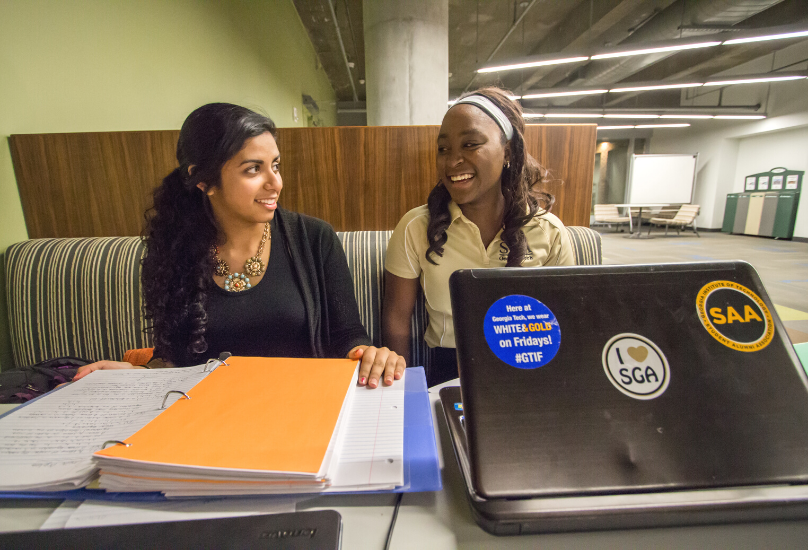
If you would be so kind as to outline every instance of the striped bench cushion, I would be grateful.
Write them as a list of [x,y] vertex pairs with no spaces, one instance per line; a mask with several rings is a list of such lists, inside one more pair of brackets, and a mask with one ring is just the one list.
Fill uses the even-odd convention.
[[[24,241],[10,246],[5,253],[8,314],[13,356],[17,366],[30,365],[59,356],[74,356],[91,360],[120,359],[128,349],[151,347],[152,343],[144,332],[145,325],[140,287],[140,262],[144,249],[139,237],[109,237],[103,238],[41,239]],[[391,231],[338,232],[346,254],[362,321],[375,345],[381,344],[381,315],[385,255]],[[569,233],[575,249],[575,258],[579,265],[600,264],[601,260],[600,234],[587,228],[570,226]],[[423,296],[420,292],[412,320],[411,364],[429,366],[429,353],[423,337],[428,321]]]
[[[360,317],[374,345],[381,346],[381,316],[384,282],[384,266],[386,255],[386,250],[392,231],[359,231],[355,232],[337,232],[347,256],[348,265],[354,282],[354,290],[359,308]],[[411,322],[411,338],[410,365],[426,366],[428,362],[428,349],[423,337],[428,321],[423,294],[420,291]]]
[[601,235],[597,232],[589,228],[580,226],[567,226],[568,232],[573,246],[576,265],[600,265],[602,261]]
[[6,250],[7,303],[13,356],[16,366],[24,366],[61,356],[71,356],[94,360],[122,358],[127,349],[149,347],[151,343],[145,334],[140,286],[140,261],[144,246],[138,237],[110,237],[105,238],[37,239],[14,244]]

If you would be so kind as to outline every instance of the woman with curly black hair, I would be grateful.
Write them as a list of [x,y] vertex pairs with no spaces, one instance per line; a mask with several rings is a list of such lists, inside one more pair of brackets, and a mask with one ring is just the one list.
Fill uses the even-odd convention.
[[459,99],[444,116],[437,142],[437,169],[439,181],[429,195],[427,204],[409,211],[399,223],[388,245],[386,265],[386,287],[383,311],[383,332],[386,344],[405,355],[409,348],[410,320],[420,284],[425,294],[429,322],[424,338],[434,354],[426,377],[431,386],[457,377],[454,331],[448,284],[450,274],[458,269],[469,268],[572,265],[574,260],[569,237],[561,221],[550,212],[555,198],[535,187],[547,180],[547,172],[526,151],[524,140],[525,125],[520,105],[509,99],[507,91],[490,87],[475,91]]
[[[145,234],[146,253],[142,266],[142,284],[146,315],[154,341],[154,358],[148,367],[197,365],[225,351],[244,356],[287,357],[345,357],[362,360],[358,381],[371,387],[400,378],[405,366],[404,358],[388,349],[373,347],[361,322],[343,249],[333,229],[324,221],[280,208],[277,202],[283,186],[275,125],[269,118],[233,104],[214,103],[196,109],[183,123],[177,147],[178,168],[171,172],[154,193],[154,206],[147,214]],[[103,361],[81,368],[76,380],[99,368],[134,368],[130,363]]]

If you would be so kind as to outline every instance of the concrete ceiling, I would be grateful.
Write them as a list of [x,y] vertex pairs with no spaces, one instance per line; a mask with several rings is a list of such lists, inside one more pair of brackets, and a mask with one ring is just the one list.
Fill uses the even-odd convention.
[[[804,22],[808,27],[808,0],[449,0],[449,98],[485,85],[501,85],[521,95],[536,89],[577,87],[623,83],[707,77],[792,45],[801,39],[779,40],[671,53],[636,56],[498,73],[478,74],[475,69],[486,65],[507,63],[527,56],[570,53],[721,33],[730,38],[740,29],[744,30]],[[353,100],[353,90],[360,101],[365,100],[362,0],[331,0],[347,59],[354,66],[348,69],[343,56],[329,0],[293,0],[340,102]],[[635,106],[666,108],[680,106],[680,90],[576,98],[524,101],[525,107],[570,106],[581,108]]]
[[[365,70],[362,0],[323,0],[293,0],[301,20],[306,28],[311,41],[336,94],[338,101],[353,101],[353,90],[356,90],[357,100],[365,101],[365,86],[359,82],[364,82]],[[345,52],[344,58],[340,44],[339,36],[341,36]],[[354,66],[350,69],[346,67],[345,57]],[[334,21],[334,14],[340,30],[338,35]],[[353,88],[348,73],[349,69],[353,79]]]

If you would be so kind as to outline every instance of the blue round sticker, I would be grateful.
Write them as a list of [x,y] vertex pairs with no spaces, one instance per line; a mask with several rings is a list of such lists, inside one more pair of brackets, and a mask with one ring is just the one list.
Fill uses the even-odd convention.
[[484,332],[489,347],[498,358],[512,366],[524,369],[534,369],[549,363],[556,355],[560,346],[560,327],[553,313],[543,304],[532,297],[521,295],[509,295],[498,300],[488,309],[484,322]]

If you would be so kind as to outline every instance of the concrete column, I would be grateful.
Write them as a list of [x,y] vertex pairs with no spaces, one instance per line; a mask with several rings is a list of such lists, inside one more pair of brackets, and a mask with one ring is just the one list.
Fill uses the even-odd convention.
[[416,125],[439,124],[447,109],[448,95],[448,0],[365,0],[363,4],[367,122],[369,126],[384,125]]

